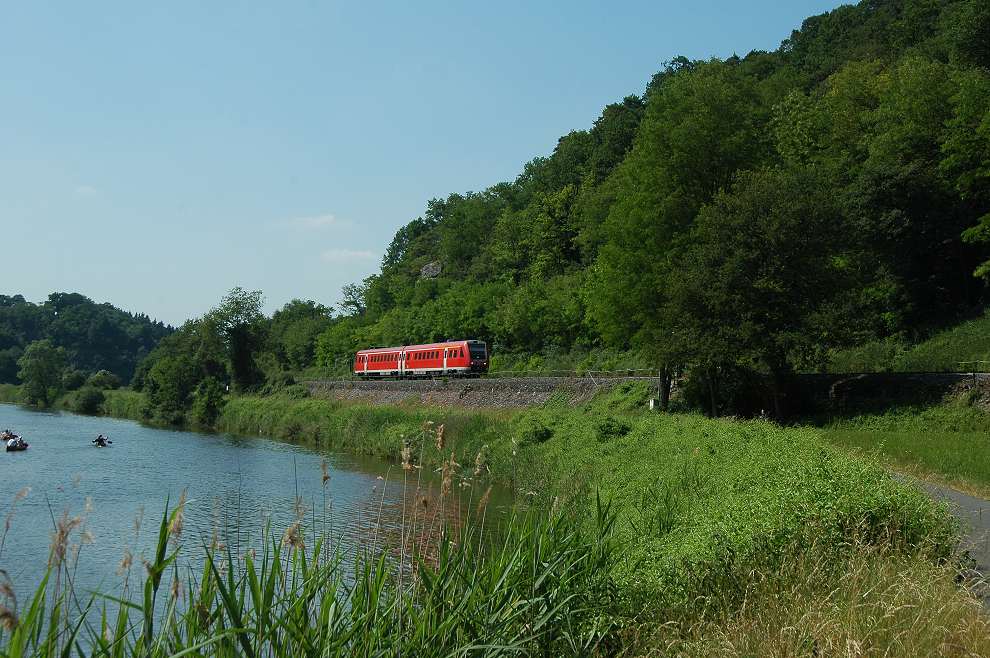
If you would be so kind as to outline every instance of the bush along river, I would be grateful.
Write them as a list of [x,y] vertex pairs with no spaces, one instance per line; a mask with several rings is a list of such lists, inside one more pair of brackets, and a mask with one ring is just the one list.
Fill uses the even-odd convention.
[[[173,508],[182,504],[181,518],[169,521],[170,547],[179,547],[175,564],[201,573],[207,546],[241,559],[245,553],[259,554],[274,542],[304,547],[310,552],[317,539],[325,536],[324,551],[342,559],[424,538],[409,535],[438,533],[438,513],[449,524],[470,501],[437,505],[429,517],[422,511],[437,500],[443,483],[440,474],[338,453],[328,453],[262,437],[242,437],[148,428],[132,421],[30,410],[11,405],[0,405],[0,430],[8,428],[22,435],[31,446],[27,451],[0,453],[0,513],[5,519],[0,531],[0,565],[23,610],[51,563],[63,561],[76,592],[98,592],[119,596],[129,579],[140,584],[148,563],[153,561],[166,502]],[[93,440],[102,433],[113,443],[105,449],[94,446]],[[410,522],[418,513],[419,525]]]

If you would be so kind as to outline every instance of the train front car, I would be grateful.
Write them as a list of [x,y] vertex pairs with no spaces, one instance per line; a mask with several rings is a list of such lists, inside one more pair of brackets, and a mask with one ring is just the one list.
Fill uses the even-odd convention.
[[488,372],[489,364],[489,356],[486,343],[482,341],[473,340],[466,341],[470,356],[470,360],[469,373],[476,375],[484,374]]

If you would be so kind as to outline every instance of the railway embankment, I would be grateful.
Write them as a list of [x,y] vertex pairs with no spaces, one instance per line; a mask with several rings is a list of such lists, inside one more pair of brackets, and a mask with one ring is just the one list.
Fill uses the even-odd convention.
[[469,408],[520,408],[542,405],[554,397],[574,404],[585,402],[601,392],[613,390],[619,387],[645,383],[649,386],[656,386],[658,380],[647,377],[607,377],[534,377],[410,380],[373,380],[329,379],[304,382],[313,397],[378,405],[417,404],[440,408],[458,407]]

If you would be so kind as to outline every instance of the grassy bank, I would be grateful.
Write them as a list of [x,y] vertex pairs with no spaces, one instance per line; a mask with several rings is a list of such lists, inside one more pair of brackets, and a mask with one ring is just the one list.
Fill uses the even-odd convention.
[[832,421],[823,426],[824,436],[830,443],[843,449],[874,457],[892,467],[990,499],[990,413],[974,402],[972,394],[964,394],[937,405],[892,409],[880,414],[866,414]]
[[[278,436],[400,461],[405,447],[425,467],[432,468],[451,457],[468,471],[478,464],[495,479],[511,486],[519,499],[586,509],[594,491],[616,505],[616,533],[625,548],[615,574],[628,601],[643,611],[711,603],[711,597],[741,596],[740,586],[754,570],[774,569],[776,563],[816,542],[839,546],[853,535],[879,540],[892,539],[913,546],[927,542],[945,557],[951,548],[951,522],[923,494],[891,480],[880,466],[825,447],[816,429],[784,428],[762,421],[713,420],[693,415],[650,415],[630,410],[636,391],[617,391],[576,409],[562,403],[521,411],[488,412],[364,406],[313,399],[235,398],[226,405],[217,427],[224,431]],[[422,427],[430,422],[445,429],[441,448]]]

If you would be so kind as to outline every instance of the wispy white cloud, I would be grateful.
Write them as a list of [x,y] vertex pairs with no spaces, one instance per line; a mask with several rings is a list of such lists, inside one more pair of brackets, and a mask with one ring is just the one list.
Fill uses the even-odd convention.
[[368,250],[357,250],[334,248],[326,250],[321,253],[321,258],[324,262],[337,264],[346,263],[352,263],[374,261],[379,257],[373,252]]
[[291,218],[282,220],[279,224],[305,230],[318,230],[336,227],[347,227],[352,225],[351,221],[338,218],[334,215],[329,213],[320,215]]
[[74,187],[73,192],[74,196],[89,198],[95,197],[100,193],[96,188],[89,185],[81,184]]

